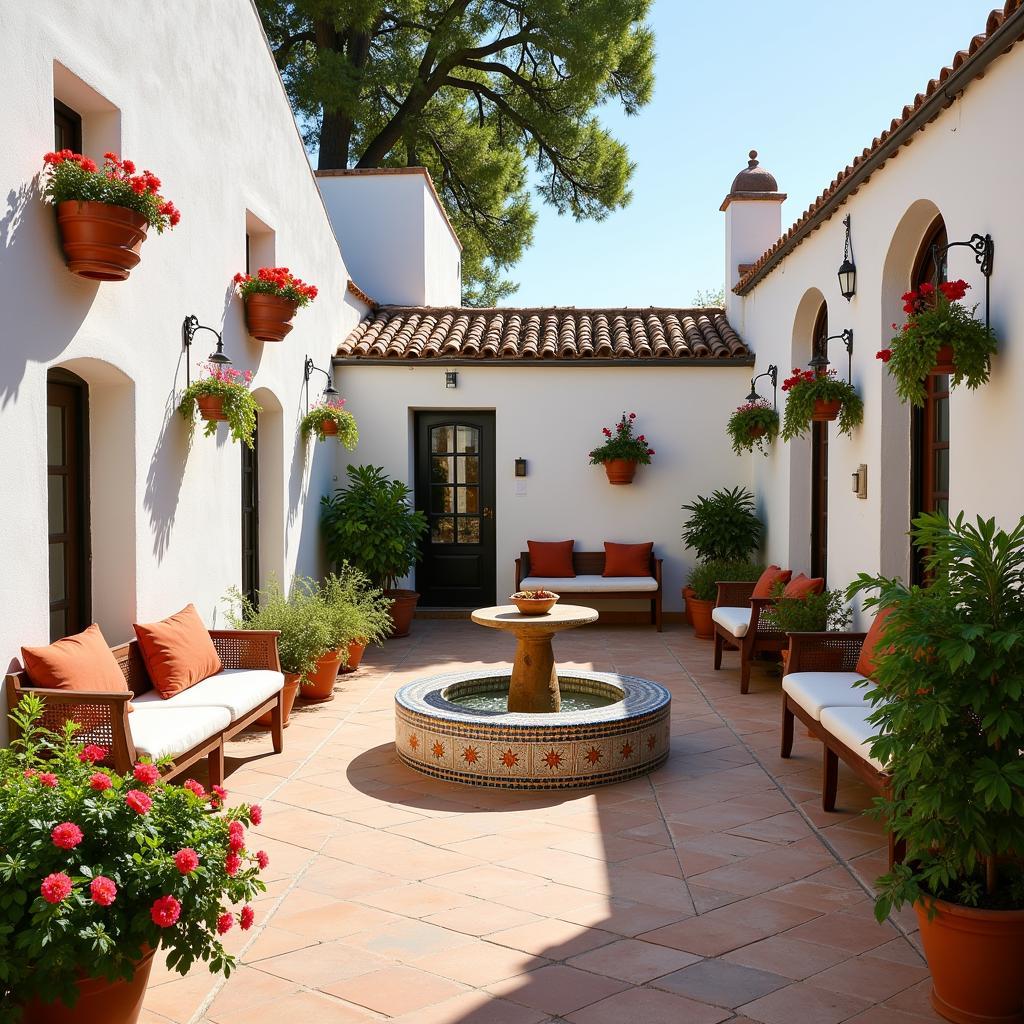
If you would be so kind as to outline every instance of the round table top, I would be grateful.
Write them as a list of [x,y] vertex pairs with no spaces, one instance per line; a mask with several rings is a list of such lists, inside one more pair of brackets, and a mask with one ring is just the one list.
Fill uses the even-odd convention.
[[472,621],[480,625],[520,634],[539,633],[551,633],[573,628],[596,621],[600,615],[596,610],[586,607],[558,603],[548,612],[541,615],[525,615],[519,612],[515,605],[493,606],[474,610],[471,615]]

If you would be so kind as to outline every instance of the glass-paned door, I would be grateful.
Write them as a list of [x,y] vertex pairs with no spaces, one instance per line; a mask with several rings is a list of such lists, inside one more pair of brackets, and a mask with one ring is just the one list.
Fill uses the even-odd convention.
[[255,604],[260,581],[259,566],[259,520],[258,421],[253,434],[253,448],[241,443],[241,525],[242,593]]

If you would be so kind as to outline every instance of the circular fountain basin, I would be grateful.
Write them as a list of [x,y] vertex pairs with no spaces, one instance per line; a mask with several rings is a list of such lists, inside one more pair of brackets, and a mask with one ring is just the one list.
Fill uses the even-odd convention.
[[395,694],[396,748],[399,758],[413,769],[436,778],[485,787],[515,789],[557,789],[587,787],[623,781],[652,771],[666,761],[669,751],[671,694],[654,681],[619,674],[573,671],[557,673],[564,709],[553,713],[510,713],[500,704],[499,693],[507,693],[511,673],[466,671],[423,678],[403,687]]

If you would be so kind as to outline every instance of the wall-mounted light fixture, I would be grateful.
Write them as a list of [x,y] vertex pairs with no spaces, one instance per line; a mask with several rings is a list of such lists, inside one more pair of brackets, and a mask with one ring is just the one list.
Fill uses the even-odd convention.
[[522,478],[527,476],[527,460],[524,458],[515,458],[515,469],[514,475],[518,478]]
[[196,315],[185,316],[182,326],[182,348],[186,355],[186,373],[187,385],[190,385],[190,348],[195,334],[200,331],[208,331],[214,334],[217,340],[216,348],[208,357],[207,361],[216,365],[229,365],[233,361],[223,352],[223,341],[221,333],[212,328],[200,324]]
[[852,480],[852,492],[860,499],[867,499],[867,472],[868,468],[866,464],[860,464],[857,469],[851,474]]
[[333,378],[329,372],[316,366],[311,358],[307,356],[304,365],[304,380],[306,407],[307,413],[309,409],[309,382],[312,372],[316,371],[324,375],[327,379],[327,383],[322,394],[325,397],[332,398],[340,394],[334,387],[333,382]]
[[777,408],[777,384],[778,370],[777,365],[771,364],[766,371],[751,378],[751,390],[745,400],[749,403],[758,401],[762,399],[757,391],[756,386],[756,381],[763,377],[768,377],[773,387],[773,408]]
[[849,214],[844,218],[845,231],[844,258],[838,272],[840,291],[844,298],[850,301],[856,292],[856,267],[854,262],[850,230],[851,218]]
[[986,331],[990,330],[989,304],[990,292],[990,279],[993,267],[994,251],[994,242],[990,234],[983,235],[975,233],[966,241],[957,241],[951,242],[942,247],[936,245],[932,247],[933,262],[936,269],[936,284],[946,277],[948,251],[952,248],[961,246],[969,248],[974,252],[976,262],[985,278],[985,313]]
[[822,372],[828,367],[827,345],[829,341],[838,339],[843,341],[848,355],[848,381],[852,384],[852,365],[853,329],[845,329],[839,334],[830,336],[822,340],[808,365],[818,373]]
[[457,371],[450,370],[445,372],[445,389],[453,389],[457,388],[458,375]]

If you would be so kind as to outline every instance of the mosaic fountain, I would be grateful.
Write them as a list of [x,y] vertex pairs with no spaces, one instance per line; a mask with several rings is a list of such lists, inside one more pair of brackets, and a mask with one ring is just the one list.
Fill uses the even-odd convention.
[[395,694],[396,749],[402,762],[428,776],[479,786],[514,789],[556,789],[586,787],[623,781],[653,771],[669,757],[671,695],[665,688],[649,680],[609,673],[557,671],[551,642],[556,633],[595,621],[599,614],[589,608],[559,604],[544,615],[524,615],[511,605],[479,609],[471,614],[475,623],[515,634],[517,646],[513,670],[482,674],[477,670],[431,676],[406,685]]

